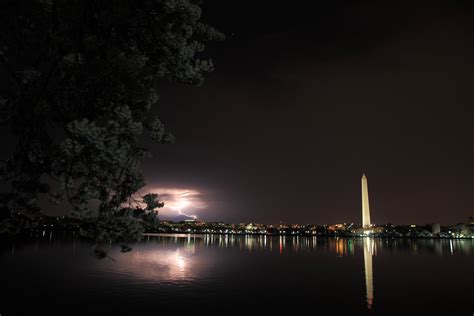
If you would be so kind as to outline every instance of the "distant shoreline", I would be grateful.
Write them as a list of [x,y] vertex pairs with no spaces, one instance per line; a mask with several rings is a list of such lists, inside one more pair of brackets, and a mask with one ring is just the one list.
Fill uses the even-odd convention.
[[191,232],[177,232],[175,233],[143,233],[142,236],[147,237],[176,237],[180,238],[195,237],[202,237],[211,235],[224,236],[253,236],[258,237],[262,236],[277,237],[294,237],[317,238],[333,238],[356,239],[372,238],[391,239],[445,239],[450,240],[455,239],[470,240],[474,240],[474,237],[470,236],[459,237],[455,237],[447,236],[449,237],[431,236],[392,236],[380,235],[360,236],[356,235],[352,236],[343,235],[339,236],[330,235],[292,234],[280,234],[258,233],[221,233],[217,232],[213,233]]
[[[193,219],[178,222],[166,221],[141,221],[138,234],[143,233],[143,236],[152,236],[160,234],[163,236],[180,234],[193,235],[268,236],[293,236],[318,237],[365,238],[363,237],[400,239],[411,238],[438,239],[474,239],[474,220],[470,217],[469,220],[452,225],[444,225],[435,223],[420,225],[415,224],[403,225],[394,225],[389,223],[382,225],[371,225],[363,228],[353,223],[341,223],[320,225],[316,224],[288,224],[282,223],[275,225],[270,225],[252,222],[233,223],[215,222],[207,222]],[[59,232],[67,232],[73,234],[81,235],[83,231],[88,231],[94,228],[96,223],[94,218],[81,219],[68,217],[41,216],[18,234],[33,236],[48,234],[52,231]],[[0,238],[7,236],[0,234]]]

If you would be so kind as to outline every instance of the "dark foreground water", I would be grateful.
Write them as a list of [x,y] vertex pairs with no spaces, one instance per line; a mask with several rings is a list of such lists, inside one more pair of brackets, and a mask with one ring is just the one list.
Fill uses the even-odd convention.
[[344,239],[301,237],[199,236],[186,235],[150,236],[134,246],[130,253],[120,253],[117,248],[110,251],[110,259],[99,260],[91,257],[89,244],[46,234],[38,240],[3,249],[0,259],[2,269],[0,315],[5,316],[17,314],[40,315],[51,313],[88,315],[93,314],[163,315],[170,314],[269,315],[274,312],[295,315],[314,315],[328,313],[332,315],[386,314],[415,315],[474,315],[474,240],[388,239]]

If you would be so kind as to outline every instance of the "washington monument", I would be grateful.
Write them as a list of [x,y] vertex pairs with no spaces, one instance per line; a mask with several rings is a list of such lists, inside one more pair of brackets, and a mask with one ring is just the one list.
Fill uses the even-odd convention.
[[369,200],[368,193],[368,183],[367,178],[364,173],[362,176],[361,182],[362,190],[362,228],[370,228],[371,223],[370,216]]

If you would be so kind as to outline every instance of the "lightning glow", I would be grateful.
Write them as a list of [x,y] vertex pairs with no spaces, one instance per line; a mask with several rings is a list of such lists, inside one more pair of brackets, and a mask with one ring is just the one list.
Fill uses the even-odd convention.
[[207,204],[203,201],[203,197],[200,191],[189,189],[155,187],[157,188],[149,188],[147,191],[153,192],[158,194],[158,199],[165,204],[163,208],[158,211],[165,216],[172,216],[181,215],[193,219],[197,219],[198,215],[194,211],[200,211],[207,208]]

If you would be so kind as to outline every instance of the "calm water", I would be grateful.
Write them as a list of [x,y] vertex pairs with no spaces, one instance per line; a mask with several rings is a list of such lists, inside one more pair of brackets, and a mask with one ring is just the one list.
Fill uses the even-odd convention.
[[245,314],[264,313],[286,310],[296,314],[317,314],[323,311],[333,314],[363,314],[474,315],[474,240],[342,239],[301,237],[190,236],[186,235],[148,236],[129,253],[120,253],[118,249],[110,250],[110,259],[98,260],[89,255],[90,244],[47,235],[36,241],[3,249],[0,259],[2,267],[2,295],[0,310],[2,316],[25,313],[33,308],[37,313],[90,314],[165,314],[200,313],[223,314],[234,312]]

